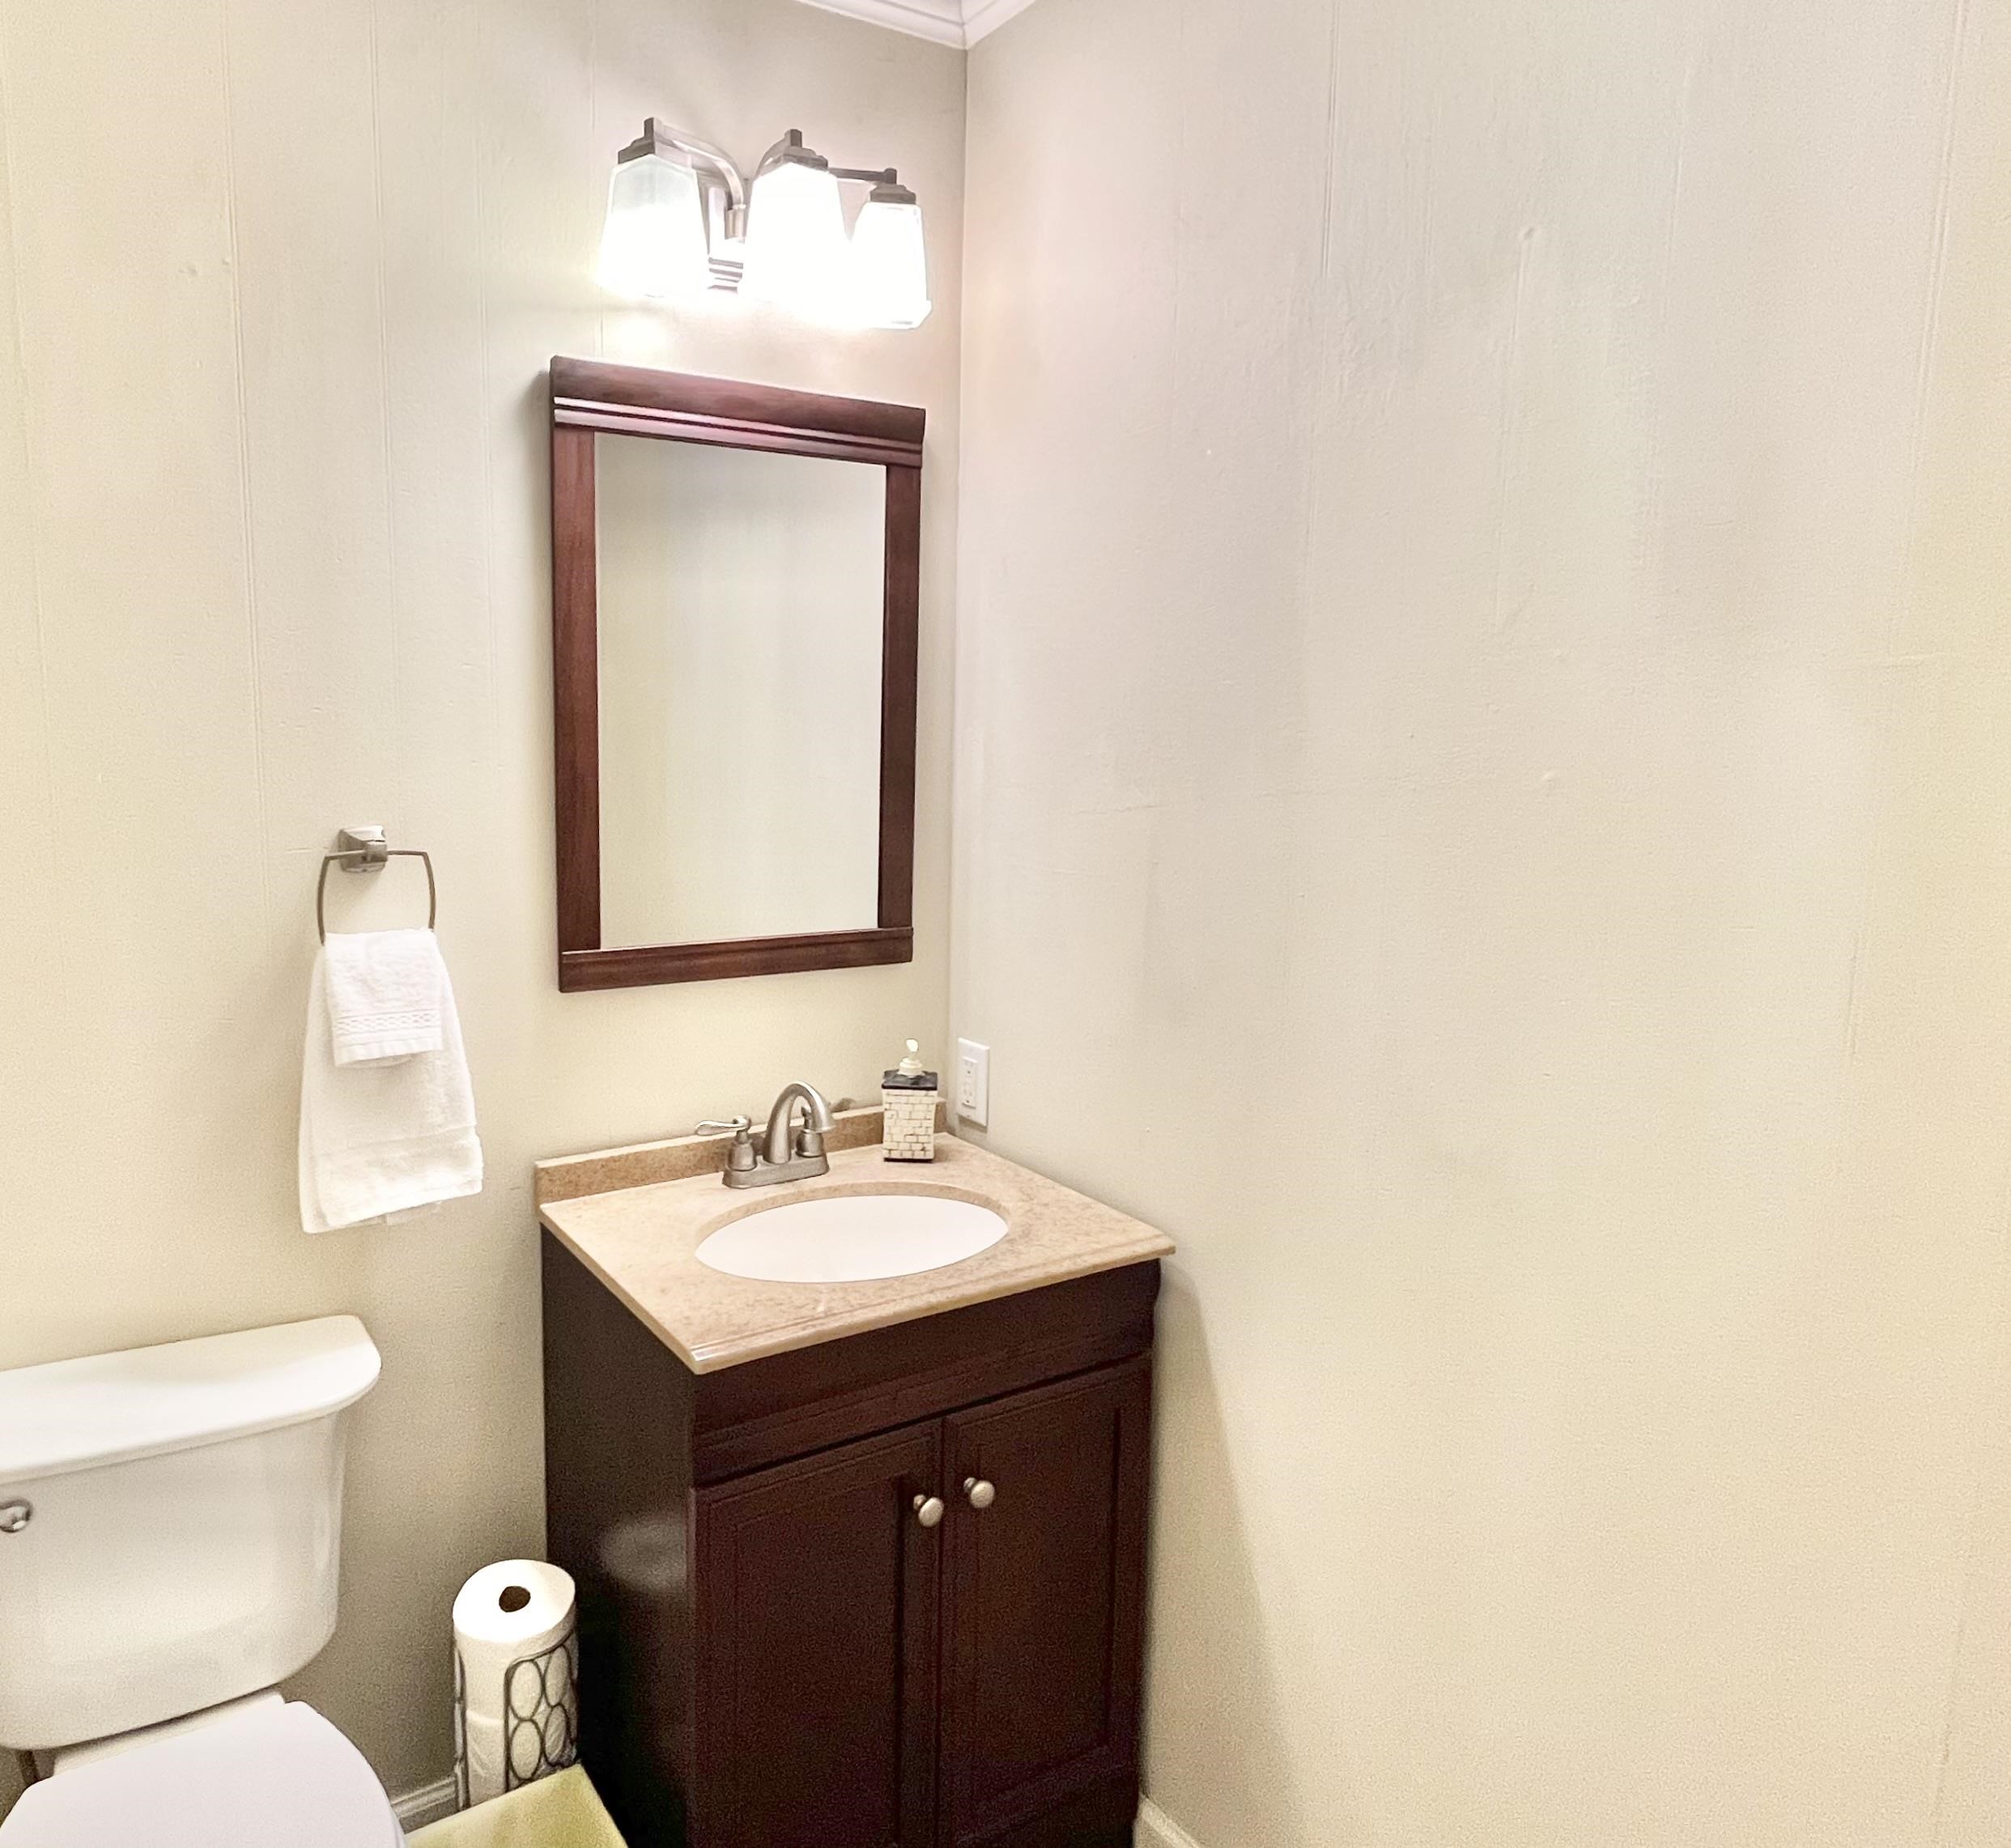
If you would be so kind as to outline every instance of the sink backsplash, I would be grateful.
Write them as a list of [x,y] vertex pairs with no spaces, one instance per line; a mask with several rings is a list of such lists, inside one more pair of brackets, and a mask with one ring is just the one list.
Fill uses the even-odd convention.
[[[538,1205],[618,1190],[723,1171],[731,1138],[728,1134],[708,1134],[629,1145],[539,1162],[535,1166],[534,1201]],[[865,1146],[881,1139],[882,1111],[878,1104],[835,1113],[833,1130],[824,1139],[831,1152]],[[945,1127],[945,1111],[939,1103],[936,1116],[938,1130]]]

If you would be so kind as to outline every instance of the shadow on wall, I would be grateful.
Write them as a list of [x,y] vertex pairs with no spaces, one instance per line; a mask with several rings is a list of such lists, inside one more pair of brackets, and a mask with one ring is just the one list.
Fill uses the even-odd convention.
[[3,1820],[20,1793],[21,1784],[14,1754],[10,1752],[0,1752],[0,1820]]
[[[1231,1464],[1231,1450],[1198,1301],[1192,1281],[1176,1260],[1167,1265],[1159,1309],[1150,1636],[1153,1638],[1146,1697],[1144,1785],[1150,1798],[1207,1848],[1281,1848],[1353,1837],[1336,1817],[1310,1818],[1294,1778],[1286,1718],[1246,1527]],[[1163,1771],[1157,1740],[1212,1740],[1213,1752],[1194,1788]]]

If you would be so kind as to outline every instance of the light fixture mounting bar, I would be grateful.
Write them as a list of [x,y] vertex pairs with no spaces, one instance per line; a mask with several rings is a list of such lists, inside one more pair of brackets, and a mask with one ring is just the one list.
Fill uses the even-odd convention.
[[891,167],[882,169],[833,168],[830,170],[836,179],[869,185],[872,189],[870,198],[877,202],[912,205],[917,202],[914,192],[899,183],[897,170]]

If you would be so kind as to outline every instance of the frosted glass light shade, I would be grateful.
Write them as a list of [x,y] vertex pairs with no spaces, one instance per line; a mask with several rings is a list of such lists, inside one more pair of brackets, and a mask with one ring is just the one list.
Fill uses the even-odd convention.
[[852,236],[855,317],[864,325],[896,329],[917,327],[930,313],[922,215],[918,203],[870,198],[860,211]]
[[823,321],[843,319],[845,315],[849,257],[838,181],[827,169],[786,159],[756,176],[749,202],[742,293]]
[[698,177],[690,167],[651,152],[619,164],[612,175],[597,274],[600,283],[610,291],[631,298],[665,299],[700,294],[711,285],[703,203]]

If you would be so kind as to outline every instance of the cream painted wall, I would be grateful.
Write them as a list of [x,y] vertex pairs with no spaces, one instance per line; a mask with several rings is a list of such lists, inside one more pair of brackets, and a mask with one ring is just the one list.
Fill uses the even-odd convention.
[[[394,1791],[448,1769],[447,1606],[466,1571],[542,1540],[536,1247],[529,1169],[538,1155],[678,1131],[700,1115],[756,1107],[792,1076],[863,1095],[905,1034],[940,1044],[946,998],[946,782],[963,104],[963,54],[780,0],[385,0],[333,7],[300,0],[0,0],[0,809],[6,815],[0,1026],[0,1366],[349,1309],[374,1331],[386,1368],[355,1430],[341,1630],[298,1689],[355,1735]],[[606,355],[926,405],[931,414],[925,533],[917,960],[911,967],[561,997],[553,979],[546,446],[541,371],[553,352]],[[317,857],[339,824],[365,819],[434,852],[441,883],[440,932],[463,1007],[491,1179],[483,1196],[396,1230],[304,1237],[294,1195],[295,1105]],[[897,163],[931,213],[936,315],[919,333],[829,336],[722,301],[676,320],[609,307],[589,281],[611,154],[653,109],[753,159],[793,123],[843,159]],[[337,880],[336,919],[410,918],[419,898],[402,869],[368,896]]]
[[971,53],[954,887],[953,1026],[992,1044],[995,1145],[1165,1225],[1183,1242],[1165,1295],[1147,1787],[1205,1848],[1983,1846],[2011,1839],[2011,1478],[2004,1298],[2011,1061],[2011,21],[1965,0],[1501,0],[1503,3],[1048,0]]

